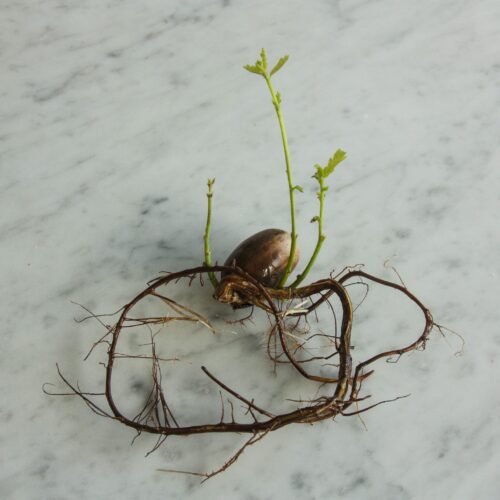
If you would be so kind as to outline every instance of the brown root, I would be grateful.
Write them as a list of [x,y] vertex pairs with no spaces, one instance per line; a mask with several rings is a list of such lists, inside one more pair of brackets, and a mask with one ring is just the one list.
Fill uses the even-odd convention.
[[[71,392],[52,393],[43,388],[47,394],[79,396],[95,413],[117,421],[135,430],[138,435],[145,433],[158,435],[158,439],[151,452],[155,450],[170,436],[209,433],[247,433],[252,437],[220,468],[211,473],[193,473],[163,469],[163,471],[193,474],[208,479],[225,470],[237,460],[244,450],[264,437],[270,432],[291,424],[309,424],[336,417],[357,415],[388,401],[382,401],[359,409],[359,404],[370,396],[360,396],[363,381],[372,374],[371,365],[381,359],[398,358],[408,352],[424,348],[429,335],[435,324],[429,310],[403,285],[380,279],[357,268],[347,268],[342,274],[295,289],[278,289],[266,288],[242,269],[225,266],[202,266],[174,273],[170,273],[150,282],[149,286],[121,309],[118,321],[111,327],[94,315],[106,329],[106,334],[92,346],[91,352],[98,344],[108,343],[104,393],[84,392],[66,378],[58,368],[59,375]],[[218,297],[237,297],[241,302],[263,310],[269,315],[271,326],[267,344],[268,355],[275,364],[284,363],[291,365],[302,377],[329,388],[329,396],[321,396],[311,400],[292,400],[296,406],[290,411],[275,414],[257,404],[258,395],[243,395],[231,384],[202,365],[201,370],[219,389],[221,408],[220,420],[195,425],[185,424],[177,411],[173,409],[162,384],[161,362],[179,361],[179,358],[163,358],[157,352],[152,327],[173,323],[186,322],[201,325],[214,332],[209,320],[192,309],[170,298],[160,288],[169,284],[174,285],[182,279],[188,279],[190,284],[198,277],[203,285],[203,276],[210,272],[230,273],[230,279],[226,278],[223,293],[219,290]],[[381,352],[353,366],[351,354],[351,339],[353,316],[353,307],[346,287],[355,280],[366,280],[402,293],[419,308],[425,319],[424,328],[413,342],[399,348]],[[143,405],[133,418],[124,410],[114,391],[115,361],[124,358],[138,358],[151,360],[151,385]],[[150,329],[150,354],[131,355],[117,351],[118,342],[123,330],[143,326]],[[331,331],[309,334],[308,318],[324,303],[331,310],[333,318]],[[132,314],[132,308],[146,299],[160,301],[170,312],[162,316],[144,316]],[[336,377],[325,376],[310,370],[313,362],[336,366]],[[235,417],[233,401],[242,405],[251,421],[240,421]],[[338,329],[334,308],[329,301],[334,298],[339,301],[342,312]],[[323,342],[316,352],[309,351],[308,345],[312,342]],[[227,394],[232,416],[227,416],[223,395]],[[93,401],[97,397],[106,397],[107,408]],[[253,310],[244,320],[251,319]],[[355,410],[348,410],[354,405]]]

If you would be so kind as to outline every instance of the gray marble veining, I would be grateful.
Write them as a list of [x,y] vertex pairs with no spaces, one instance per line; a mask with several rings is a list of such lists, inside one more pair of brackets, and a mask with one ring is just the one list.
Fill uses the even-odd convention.
[[[0,7],[0,274],[2,278],[0,370],[0,497],[7,499],[159,498],[312,499],[496,499],[500,490],[499,362],[500,194],[500,5],[497,0],[351,1],[187,1],[29,2],[5,0]],[[214,259],[222,262],[239,241],[264,227],[289,227],[288,199],[277,122],[263,82],[240,67],[255,60],[263,45],[272,60],[288,52],[290,60],[275,81],[281,92],[296,182],[305,188],[297,198],[300,246],[305,257],[314,248],[316,227],[308,222],[317,210],[312,165],[323,162],[339,147],[348,152],[348,159],[331,179],[326,211],[327,240],[311,280],[348,265],[364,263],[369,272],[394,280],[385,260],[396,266],[408,286],[431,308],[437,321],[461,332],[466,342],[462,357],[458,336],[433,334],[425,352],[414,353],[393,366],[376,366],[378,379],[369,388],[375,400],[410,393],[411,397],[375,409],[358,418],[342,418],[308,427],[291,426],[274,433],[250,449],[227,472],[200,486],[198,478],[156,472],[160,467],[208,471],[220,466],[243,442],[244,436],[205,436],[169,439],[159,451],[144,459],[155,440],[144,436],[131,447],[132,431],[91,413],[79,399],[44,396],[41,383],[52,382],[61,390],[54,363],[86,388],[97,387],[104,374],[98,358],[83,363],[83,357],[102,331],[98,324],[73,322],[83,312],[71,300],[98,312],[115,311],[159,273],[198,265],[202,260],[206,178],[216,177],[212,237]],[[246,360],[251,393],[270,402],[284,395],[294,398],[299,382],[282,374],[271,385],[257,375],[272,368],[265,358],[264,339],[249,327],[237,335],[224,334],[210,344],[205,337],[191,341],[194,371],[204,362],[234,370],[228,360]],[[399,312],[393,296],[373,288],[370,300],[360,309],[358,331],[368,350],[404,329],[410,339],[418,319]],[[197,419],[195,402],[205,400],[204,381],[181,386],[184,401]],[[144,388],[134,372],[131,378],[131,406]],[[195,299],[210,308],[209,292]]]

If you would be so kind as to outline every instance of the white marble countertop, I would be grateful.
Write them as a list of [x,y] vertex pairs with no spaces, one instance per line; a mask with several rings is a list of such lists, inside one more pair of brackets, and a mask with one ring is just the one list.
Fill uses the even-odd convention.
[[[0,498],[5,499],[221,499],[494,499],[500,490],[499,358],[500,352],[499,265],[500,121],[500,3],[494,0],[352,1],[192,1],[27,2],[7,0],[1,4],[0,29],[0,239],[1,313]],[[44,381],[63,391],[54,364],[88,390],[100,387],[104,349],[85,363],[82,358],[103,331],[96,322],[74,323],[83,313],[73,300],[98,313],[115,311],[159,274],[201,264],[207,177],[216,177],[212,241],[214,257],[220,263],[240,240],[265,227],[289,227],[288,203],[279,132],[264,82],[240,68],[255,61],[263,45],[272,59],[290,53],[290,61],[275,79],[282,96],[296,182],[305,186],[298,198],[299,243],[305,256],[313,249],[316,227],[308,222],[317,210],[312,166],[340,147],[348,152],[348,159],[330,179],[326,213],[327,240],[311,280],[351,264],[364,263],[368,272],[390,279],[396,278],[383,264],[389,258],[409,287],[430,307],[437,321],[461,333],[466,343],[461,357],[459,337],[433,333],[425,351],[403,357],[397,365],[380,364],[370,390],[375,400],[411,393],[410,397],[354,417],[280,429],[246,451],[230,469],[200,486],[199,478],[158,472],[159,467],[209,471],[221,465],[244,441],[244,436],[218,435],[169,439],[157,452],[144,459],[155,439],[143,435],[131,448],[132,430],[95,415],[76,397],[49,397],[41,392]],[[293,396],[299,375],[290,371],[273,387],[272,365],[265,358],[263,334],[249,328],[231,337],[218,336],[208,362],[199,353],[191,364],[196,373],[205,362],[223,378],[227,361],[256,359],[253,373],[267,376],[252,384],[252,397]],[[391,331],[412,339],[420,323],[407,319],[395,297],[375,288],[359,312],[358,335],[377,351]],[[186,387],[187,404],[200,398],[204,388]],[[199,292],[196,300],[211,304],[209,291]]]

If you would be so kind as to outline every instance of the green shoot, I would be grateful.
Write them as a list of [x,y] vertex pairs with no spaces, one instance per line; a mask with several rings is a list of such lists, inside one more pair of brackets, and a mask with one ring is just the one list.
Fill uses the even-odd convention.
[[326,236],[323,231],[324,196],[329,187],[325,185],[325,179],[335,170],[336,166],[346,158],[346,153],[339,149],[335,153],[329,160],[327,165],[324,168],[317,164],[315,165],[316,171],[312,177],[318,181],[319,185],[319,191],[316,193],[319,200],[319,215],[314,217],[311,222],[318,222],[318,237],[316,245],[312,255],[307,265],[302,273],[297,276],[296,280],[292,283],[291,288],[296,288],[305,278],[313,266],[322,246]]
[[[215,181],[215,177],[214,179],[208,179],[207,186],[208,186],[207,197],[207,215],[205,231],[204,238],[204,254],[205,256],[204,265],[208,266],[212,266],[210,244],[211,217],[213,192],[212,188]],[[218,285],[218,280],[213,272],[209,272],[208,275],[211,282],[215,289]]]
[[[290,201],[291,223],[291,244],[290,253],[284,273],[276,288],[283,288],[292,270],[297,244],[297,238],[295,214],[295,200],[294,195],[296,191],[304,192],[301,186],[293,184],[289,151],[286,133],[281,108],[281,98],[280,93],[275,91],[270,77],[278,72],[288,60],[288,56],[281,57],[270,71],[268,71],[266,51],[262,49],[260,59],[253,65],[243,66],[247,71],[262,76],[266,81],[278,119],[281,133],[285,159]],[[339,163],[345,159],[346,153],[339,149],[329,160],[326,166],[315,165],[316,171],[313,177],[319,182],[319,190],[317,194],[319,201],[319,215],[314,217],[311,222],[318,222],[318,239],[312,255],[304,270],[289,287],[296,288],[307,276],[314,264],[326,237],[323,232],[324,198],[328,187],[324,182],[331,174]]]
[[260,75],[264,78],[266,82],[271,95],[273,105],[275,109],[279,123],[282,138],[286,167],[286,171],[289,189],[291,220],[291,245],[289,258],[283,275],[276,288],[282,288],[285,284],[289,276],[293,266],[297,243],[297,237],[295,215],[295,202],[294,195],[296,190],[302,192],[302,188],[293,184],[288,144],[281,108],[281,98],[280,93],[275,91],[271,80],[271,76],[278,72],[288,60],[288,56],[281,57],[274,67],[268,73],[266,51],[262,48],[261,55],[261,59],[257,61],[254,65],[247,65],[243,67],[248,71]]

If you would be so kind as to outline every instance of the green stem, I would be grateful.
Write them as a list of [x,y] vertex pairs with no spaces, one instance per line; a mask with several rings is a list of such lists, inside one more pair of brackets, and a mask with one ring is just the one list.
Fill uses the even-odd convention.
[[[210,244],[211,219],[212,205],[213,190],[212,189],[215,179],[208,179],[207,186],[208,184],[207,201],[207,215],[205,231],[204,238],[204,254],[205,258],[204,263],[207,266],[212,266]],[[218,285],[218,280],[213,272],[208,272],[209,278],[215,289]]]
[[265,79],[272,97],[272,101],[278,118],[282,139],[286,165],[286,171],[288,183],[290,200],[291,224],[291,245],[289,258],[283,275],[277,286],[278,288],[282,288],[285,284],[291,272],[293,266],[297,243],[297,239],[295,215],[294,187],[292,178],[290,158],[286,133],[280,103],[280,96],[275,91],[272,84],[270,75],[266,71],[263,75]]
[[317,177],[320,187],[320,191],[318,193],[319,205],[319,216],[314,218],[318,223],[318,238],[316,246],[310,259],[305,269],[296,279],[290,286],[290,288],[295,288],[300,285],[312,268],[319,253],[326,237],[323,233],[323,220],[324,198],[325,193],[327,188],[324,184],[324,179],[321,175]]

